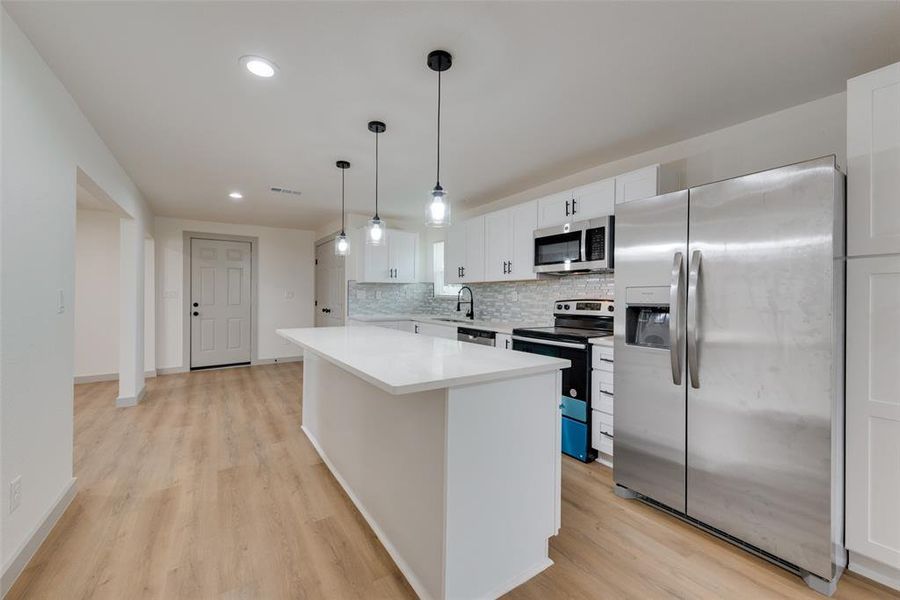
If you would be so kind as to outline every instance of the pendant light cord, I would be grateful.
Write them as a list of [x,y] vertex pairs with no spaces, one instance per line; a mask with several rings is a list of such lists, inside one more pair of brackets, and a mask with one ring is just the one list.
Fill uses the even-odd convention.
[[438,71],[438,86],[437,109],[437,147],[436,182],[439,187],[440,184],[440,152],[441,122],[441,71]]
[[375,181],[375,218],[378,219],[378,180],[379,172],[378,174],[379,161],[378,142],[379,134],[377,131],[375,134],[375,156],[376,160]]
[[342,223],[341,234],[344,234],[345,230],[345,170],[347,169],[341,168],[342,182]]

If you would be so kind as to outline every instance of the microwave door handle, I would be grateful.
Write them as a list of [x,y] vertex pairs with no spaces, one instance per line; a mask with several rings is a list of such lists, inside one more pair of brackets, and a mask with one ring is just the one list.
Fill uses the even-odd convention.
[[684,299],[683,256],[682,252],[676,252],[673,259],[672,276],[670,288],[670,308],[669,323],[670,357],[673,385],[681,386],[683,369],[681,359],[682,345],[682,332],[683,328],[681,323],[682,305]]
[[586,254],[588,239],[587,230],[586,228],[581,230],[580,256],[580,260],[583,262],[587,261],[587,252]]
[[698,323],[699,285],[702,256],[700,250],[694,250],[691,256],[688,287],[687,328],[687,357],[691,386],[696,389],[700,389],[699,372],[698,331]]

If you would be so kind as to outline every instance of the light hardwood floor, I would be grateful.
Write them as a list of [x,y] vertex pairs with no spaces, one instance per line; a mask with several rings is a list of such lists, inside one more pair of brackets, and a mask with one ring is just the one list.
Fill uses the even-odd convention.
[[[412,590],[299,429],[301,366],[288,364],[164,376],[149,380],[145,403],[130,409],[115,409],[116,383],[97,383],[75,386],[75,469],[79,490],[74,502],[8,595],[8,599],[176,599],[415,598]],[[513,599],[794,598],[822,599],[790,574],[641,503],[619,499],[611,491],[611,471],[597,464],[585,465],[564,457],[562,531],[550,541],[554,566],[507,595]],[[900,594],[848,573],[840,583],[836,599],[900,598]]]

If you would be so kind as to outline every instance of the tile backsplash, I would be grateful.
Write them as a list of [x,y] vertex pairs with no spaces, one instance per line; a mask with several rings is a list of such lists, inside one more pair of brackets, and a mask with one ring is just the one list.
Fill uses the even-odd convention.
[[[468,285],[474,292],[476,319],[539,325],[552,323],[553,302],[558,299],[583,298],[614,299],[614,283],[613,274],[600,274],[595,273],[529,281],[476,283]],[[434,298],[432,283],[392,284],[359,283],[351,281],[349,285],[349,316],[372,314],[423,314],[446,315],[456,311],[456,300],[449,298]]]

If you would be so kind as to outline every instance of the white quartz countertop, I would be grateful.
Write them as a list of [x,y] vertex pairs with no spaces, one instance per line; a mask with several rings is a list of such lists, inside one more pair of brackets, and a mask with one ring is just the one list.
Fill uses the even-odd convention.
[[588,340],[590,344],[596,345],[600,345],[612,347],[614,346],[614,336],[610,335],[607,336],[591,338]]
[[454,327],[466,327],[484,330],[509,335],[514,328],[548,326],[552,322],[540,323],[533,322],[519,323],[461,319],[451,321],[445,320],[452,317],[441,318],[435,315],[411,314],[368,314],[366,315],[351,315],[348,319],[361,322],[417,321],[417,322]]
[[277,329],[278,335],[338,366],[391,394],[401,394],[453,387],[557,370],[570,367],[570,361],[534,354],[519,352],[377,327],[352,327],[334,327]]

